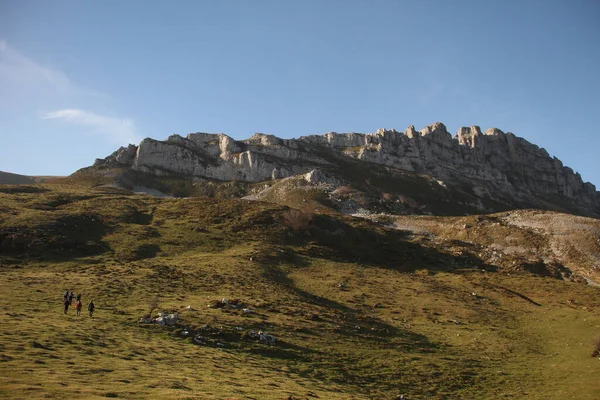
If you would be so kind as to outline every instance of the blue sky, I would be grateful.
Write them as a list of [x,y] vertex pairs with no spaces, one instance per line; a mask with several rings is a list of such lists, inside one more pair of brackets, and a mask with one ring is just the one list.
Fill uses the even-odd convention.
[[403,130],[410,124],[418,129],[437,121],[443,122],[453,134],[461,126],[495,127],[512,132],[540,146],[582,175],[583,179],[600,186],[600,134],[597,127],[600,114],[600,2],[594,0],[420,1],[383,0],[255,1],[0,1],[0,170],[31,175],[67,175],[128,143],[147,137],[162,139],[173,133],[222,132],[241,140],[259,131],[287,138],[329,132],[372,132],[382,127]]

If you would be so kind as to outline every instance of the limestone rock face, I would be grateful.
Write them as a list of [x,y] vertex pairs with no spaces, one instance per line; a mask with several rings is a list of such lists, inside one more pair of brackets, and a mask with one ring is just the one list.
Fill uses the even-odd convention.
[[132,144],[130,144],[127,148],[123,147],[120,148],[112,154],[106,159],[96,159],[94,166],[105,164],[106,160],[111,160],[115,163],[119,165],[130,166],[133,162],[135,158],[138,147]]
[[581,176],[539,147],[510,133],[492,127],[484,132],[477,126],[461,127],[453,137],[439,121],[418,131],[410,125],[405,132],[383,129],[371,134],[329,132],[324,135],[303,136],[297,139],[282,139],[272,135],[258,133],[246,140],[238,141],[224,134],[194,133],[185,136],[173,135],[164,141],[145,139],[137,146],[122,147],[104,160],[97,160],[94,166],[127,166],[135,170],[157,175],[174,175],[209,178],[226,181],[233,180],[252,182],[284,178],[318,169],[335,175],[336,161],[350,158],[365,162],[365,169],[372,162],[392,169],[428,175],[445,184],[454,185],[477,195],[508,204],[533,204],[545,209],[548,201],[564,198],[585,209],[600,213],[600,194],[592,184],[583,182]]

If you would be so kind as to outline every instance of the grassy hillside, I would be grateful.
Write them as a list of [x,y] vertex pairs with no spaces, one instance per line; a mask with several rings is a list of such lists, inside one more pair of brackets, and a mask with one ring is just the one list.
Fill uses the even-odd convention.
[[[236,199],[194,198],[152,198],[117,189],[56,183],[31,186],[0,186],[0,300],[5,323],[0,332],[0,398],[27,398],[334,399],[393,399],[402,392],[408,399],[597,398],[600,391],[600,361],[590,356],[600,335],[600,296],[597,288],[522,269],[503,270],[475,251],[457,253],[455,247],[444,245],[443,224],[436,224],[437,233],[419,235],[415,230],[399,230],[319,209],[317,215],[293,214],[284,206]],[[93,318],[62,313],[62,292],[69,287],[83,295],[85,305],[93,298],[98,309]],[[160,310],[179,312],[180,321],[174,328],[138,323],[158,297]],[[250,339],[252,331],[264,330],[278,339],[274,345]],[[218,308],[222,299],[238,300],[243,306]]]
[[527,270],[538,274],[568,278],[572,280],[584,277],[600,282],[600,220],[548,211],[534,210],[520,210],[483,216],[472,216],[445,218],[429,216],[400,216],[391,218],[396,228],[415,235],[417,241],[425,246],[433,245],[438,248],[445,248],[448,252],[476,257],[506,272]]
[[30,184],[44,182],[56,178],[51,176],[28,176],[16,174],[0,171],[0,184]]

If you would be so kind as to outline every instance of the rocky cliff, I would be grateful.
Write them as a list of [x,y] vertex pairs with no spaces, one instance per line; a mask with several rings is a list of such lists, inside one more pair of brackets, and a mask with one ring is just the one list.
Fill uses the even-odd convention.
[[307,172],[316,168],[335,173],[339,161],[351,159],[365,162],[365,167],[373,164],[384,167],[389,171],[406,172],[433,177],[442,187],[453,186],[478,198],[491,200],[504,204],[506,208],[531,206],[554,209],[570,205],[597,215],[600,211],[600,194],[592,184],[583,182],[580,175],[541,148],[512,134],[493,128],[483,132],[476,126],[460,128],[453,137],[442,123],[435,123],[417,132],[412,125],[404,132],[382,129],[370,134],[348,133],[339,134],[334,132],[291,139],[282,139],[271,135],[257,134],[246,140],[237,141],[224,134],[193,133],[186,136],[173,135],[163,142],[146,138],[138,145],[121,148],[105,159],[97,159],[93,168],[123,167],[157,176],[170,176],[201,177],[224,181],[258,182],[283,178]]

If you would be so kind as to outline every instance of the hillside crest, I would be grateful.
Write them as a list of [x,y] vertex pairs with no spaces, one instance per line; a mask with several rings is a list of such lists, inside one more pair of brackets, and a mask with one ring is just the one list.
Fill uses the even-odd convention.
[[[482,132],[478,126],[461,127],[453,137],[439,121],[418,131],[411,125],[404,131],[381,129],[374,133],[340,133],[332,132],[321,135],[304,136],[294,139],[282,139],[272,135],[258,133],[245,140],[238,141],[224,134],[193,133],[186,136],[174,135],[163,141],[146,138],[137,146],[122,147],[106,158],[96,160],[93,167],[97,169],[123,167],[156,176],[176,176],[208,178],[223,181],[256,182],[281,179],[319,169],[336,174],[342,161],[357,160],[365,163],[356,164],[355,168],[368,168],[374,164],[384,167],[390,173],[410,173],[432,177],[445,187],[450,186],[484,200],[490,200],[504,204],[506,208],[532,206],[548,209],[565,209],[565,205],[578,207],[582,213],[600,214],[600,194],[592,183],[584,183],[580,175],[542,148],[510,133],[494,128]],[[488,207],[484,211],[495,211]]]

